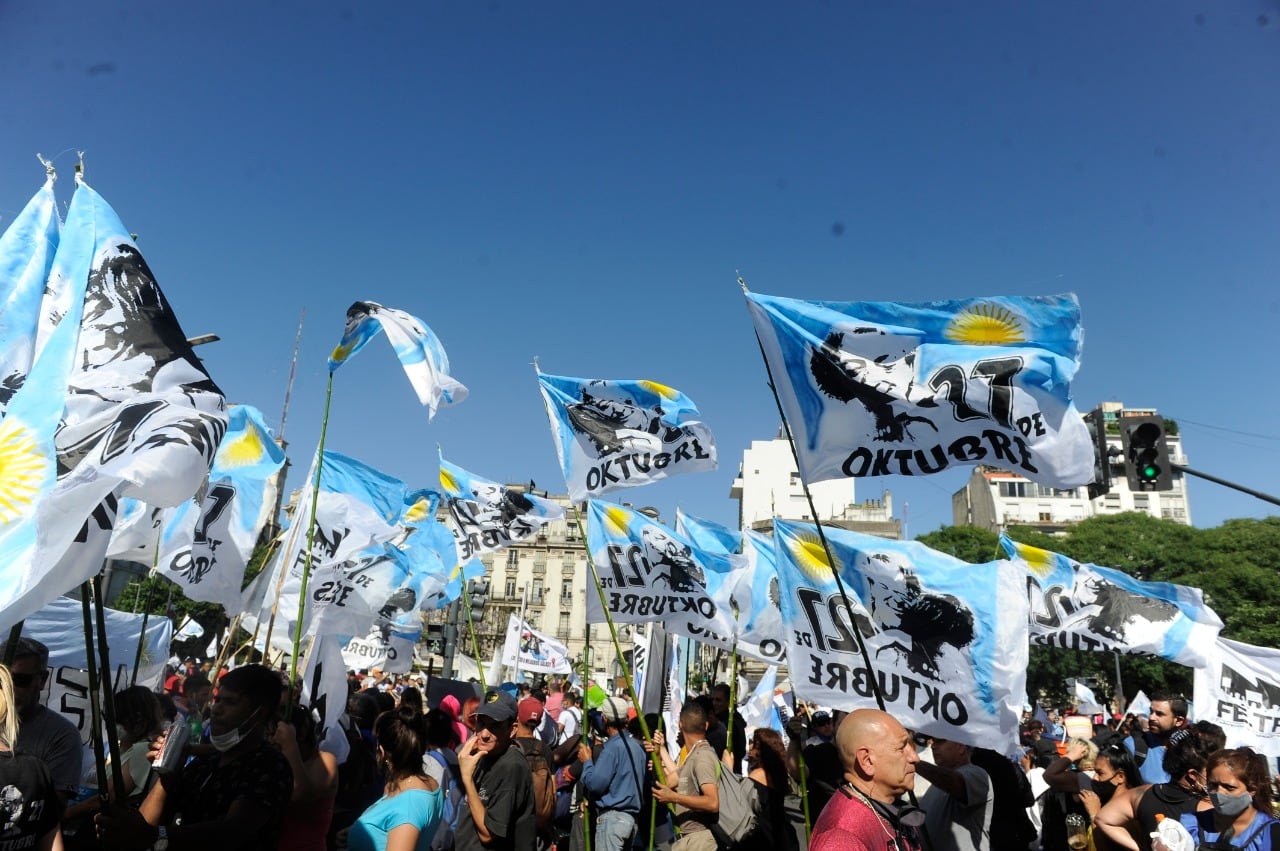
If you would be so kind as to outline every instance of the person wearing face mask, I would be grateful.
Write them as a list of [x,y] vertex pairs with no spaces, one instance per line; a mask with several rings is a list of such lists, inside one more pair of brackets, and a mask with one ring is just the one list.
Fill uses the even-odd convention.
[[1280,851],[1280,823],[1273,815],[1270,782],[1265,759],[1249,748],[1218,750],[1209,759],[1206,767],[1208,795],[1213,809],[1183,815],[1180,820],[1199,848],[1242,849],[1249,851]]
[[275,851],[292,792],[293,780],[289,762],[269,740],[267,734],[284,687],[279,675],[262,665],[249,665],[229,671],[221,680],[211,708],[210,740],[217,753],[196,757],[180,769],[162,775],[136,812],[117,805],[96,817],[98,836],[107,848],[125,851],[215,851]]
[[1206,767],[1209,756],[1222,748],[1225,738],[1221,728],[1211,723],[1201,721],[1172,735],[1163,760],[1163,767],[1174,779],[1168,783],[1143,786],[1112,796],[1111,801],[1101,808],[1093,823],[1115,846],[1133,851],[1149,851],[1151,846],[1150,834],[1156,831],[1160,817],[1178,820],[1184,815],[1211,807],[1206,788]]
[[[1072,764],[1080,761],[1087,755],[1086,742],[1077,738],[1069,744],[1066,756],[1055,761],[1044,773],[1045,782],[1053,789],[1078,798],[1091,823],[1095,820],[1102,807],[1117,795],[1142,785],[1138,767],[1132,753],[1121,744],[1113,744],[1099,750],[1095,756],[1092,777],[1088,772],[1071,770]],[[1062,847],[1066,847],[1065,827],[1060,826]]]

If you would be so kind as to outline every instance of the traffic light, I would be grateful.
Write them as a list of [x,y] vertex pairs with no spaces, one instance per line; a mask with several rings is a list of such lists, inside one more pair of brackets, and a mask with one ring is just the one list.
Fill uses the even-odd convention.
[[1164,418],[1157,416],[1138,417],[1126,417],[1120,420],[1127,476],[1130,489],[1134,491],[1172,491],[1172,468],[1165,435]]
[[478,623],[483,619],[485,607],[488,601],[490,590],[490,580],[486,578],[470,580],[468,587],[470,618],[473,623]]
[[1086,416],[1091,434],[1094,448],[1094,481],[1088,485],[1088,495],[1090,499],[1095,499],[1110,492],[1112,485],[1110,455],[1106,434],[1104,413],[1100,408],[1096,408]]
[[428,651],[433,654],[443,656],[445,651],[445,628],[443,624],[427,624],[425,640]]

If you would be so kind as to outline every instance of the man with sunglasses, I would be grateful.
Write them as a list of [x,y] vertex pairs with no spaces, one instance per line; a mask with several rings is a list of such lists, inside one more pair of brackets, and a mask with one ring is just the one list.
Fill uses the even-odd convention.
[[19,729],[14,749],[16,753],[35,757],[47,765],[57,792],[67,801],[78,793],[82,770],[82,746],[79,731],[68,719],[44,706],[41,699],[49,674],[48,662],[49,650],[43,643],[24,636],[18,640],[10,670],[14,686],[14,701],[19,717]]
[[466,799],[455,834],[455,851],[527,851],[536,845],[535,804],[529,763],[521,751],[511,746],[518,709],[515,699],[503,691],[488,691],[472,716],[476,733],[458,750],[459,766]]

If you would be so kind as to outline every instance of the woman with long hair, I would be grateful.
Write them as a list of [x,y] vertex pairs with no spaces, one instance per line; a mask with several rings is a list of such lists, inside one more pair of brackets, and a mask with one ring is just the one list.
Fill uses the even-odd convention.
[[[784,805],[789,786],[786,749],[779,733],[769,728],[756,728],[747,744],[746,764],[748,768],[747,778],[752,782],[756,796],[757,825],[736,847],[737,851],[795,851],[797,844],[796,833],[790,829]],[[727,748],[722,759],[728,770],[732,770],[732,755]]]
[[13,750],[18,728],[18,717],[14,702],[14,685],[8,666],[0,665],[0,806],[5,816],[1,829],[8,847],[33,849],[37,851],[63,851],[63,842],[59,824],[64,808],[63,799],[55,789],[47,766],[35,757],[15,754]]
[[382,765],[386,781],[384,795],[362,814],[348,831],[347,848],[354,851],[428,851],[443,811],[443,797],[438,783],[424,773],[423,756],[428,747],[425,715],[411,707],[402,707],[377,717],[373,731],[377,746],[377,758]]
[[1218,750],[1209,757],[1206,768],[1208,794],[1213,809],[1184,814],[1180,819],[1194,840],[1201,846],[1229,847],[1260,851],[1271,848],[1271,832],[1277,820],[1272,814],[1271,786],[1265,758],[1245,748]]

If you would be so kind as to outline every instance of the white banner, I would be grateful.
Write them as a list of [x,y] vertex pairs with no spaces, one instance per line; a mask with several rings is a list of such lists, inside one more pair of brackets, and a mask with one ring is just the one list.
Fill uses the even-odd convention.
[[545,633],[535,630],[513,613],[509,620],[501,661],[503,665],[532,673],[570,673],[572,669],[568,656],[567,646]]
[[1274,759],[1280,756],[1280,650],[1258,647],[1219,637],[1210,653],[1207,666],[1194,670],[1194,699],[1197,720],[1206,720],[1220,725],[1226,733],[1228,747],[1248,746]]

